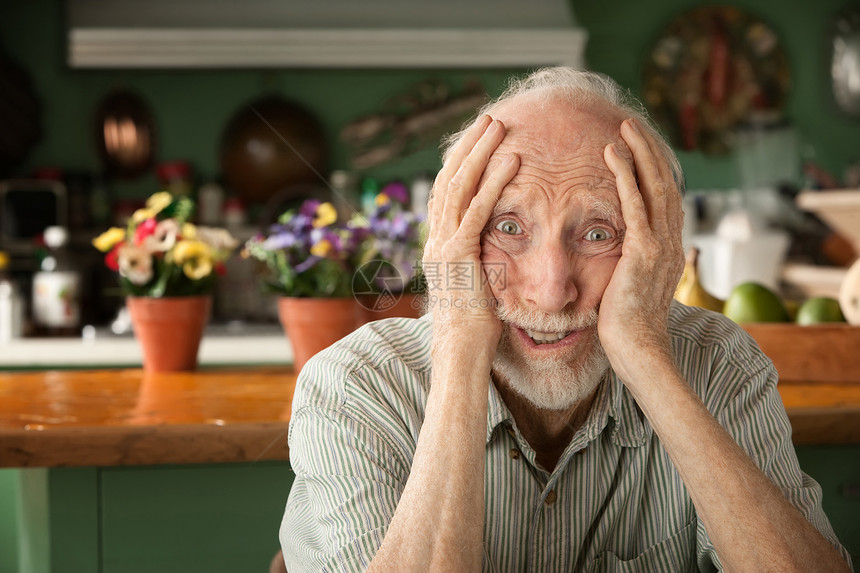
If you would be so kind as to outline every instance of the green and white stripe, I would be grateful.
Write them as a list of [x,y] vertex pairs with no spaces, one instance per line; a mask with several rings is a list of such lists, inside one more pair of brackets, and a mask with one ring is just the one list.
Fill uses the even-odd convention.
[[[610,372],[600,390],[590,414],[551,474],[541,469],[492,383],[489,395],[485,482],[484,570],[505,572],[602,571],[719,571],[719,560],[683,483],[656,435],[619,379]],[[288,571],[364,571],[381,543],[407,480],[430,385],[430,321],[426,319],[393,319],[369,324],[311,360],[302,371],[294,398],[289,440],[291,461],[296,474],[280,533]],[[675,304],[669,321],[678,366],[712,413],[799,510],[844,553],[821,509],[821,488],[799,468],[790,437],[791,430],[776,387],[777,377],[772,365],[743,330],[716,314]]]

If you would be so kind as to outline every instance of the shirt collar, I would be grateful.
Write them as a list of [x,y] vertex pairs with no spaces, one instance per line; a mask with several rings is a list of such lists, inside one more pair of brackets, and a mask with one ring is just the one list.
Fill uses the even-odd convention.
[[608,430],[610,438],[616,445],[624,447],[636,447],[644,445],[653,431],[650,425],[645,419],[644,414],[639,408],[630,392],[614,372],[610,371],[606,381],[608,392],[608,415],[610,422]]
[[487,441],[488,444],[492,438],[494,432],[498,427],[510,425],[513,420],[512,415],[503,400],[491,378],[489,383],[488,400]]
[[[584,433],[588,442],[593,441],[602,431],[608,431],[609,439],[618,446],[627,447],[636,447],[644,445],[653,431],[632,396],[614,372],[610,371],[604,379],[583,427],[578,434]],[[502,426],[510,426],[513,422],[513,417],[491,379],[489,386],[488,397],[487,444],[491,440],[496,429]]]

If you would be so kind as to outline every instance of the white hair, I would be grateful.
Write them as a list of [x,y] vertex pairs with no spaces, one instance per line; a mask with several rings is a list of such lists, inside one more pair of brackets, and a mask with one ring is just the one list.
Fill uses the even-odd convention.
[[[540,103],[562,100],[577,107],[599,104],[607,104],[624,118],[632,118],[654,138],[662,154],[668,163],[678,188],[683,192],[684,188],[684,179],[679,160],[671,147],[649,116],[642,103],[628,91],[606,75],[565,67],[550,67],[537,70],[525,76],[512,78],[502,94],[479,109],[475,118],[490,114],[503,103],[521,96],[537,97]],[[451,152],[476,119],[472,119],[466,123],[460,131],[449,135],[443,141],[441,147],[444,162],[448,159]]]

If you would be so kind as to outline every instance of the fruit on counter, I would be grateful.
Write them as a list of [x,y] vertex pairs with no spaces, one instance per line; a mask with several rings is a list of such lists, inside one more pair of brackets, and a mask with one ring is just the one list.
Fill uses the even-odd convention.
[[840,308],[839,302],[835,299],[831,297],[813,297],[803,302],[798,309],[795,322],[800,325],[811,325],[824,323],[843,322],[846,320]]
[[789,322],[789,316],[785,306],[780,297],[766,286],[753,282],[747,282],[738,285],[732,290],[724,305],[723,314],[738,323],[775,322]]
[[699,250],[694,247],[688,250],[684,270],[681,279],[676,289],[674,298],[685,305],[691,306],[695,306],[722,313],[724,302],[706,291],[700,281],[698,269],[698,260]]
[[851,265],[841,284],[838,298],[841,310],[849,323],[853,325],[860,325],[860,258]]

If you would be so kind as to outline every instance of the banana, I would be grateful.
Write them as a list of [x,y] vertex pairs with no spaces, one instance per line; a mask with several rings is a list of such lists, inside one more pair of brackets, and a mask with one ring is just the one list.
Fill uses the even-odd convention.
[[698,260],[699,250],[694,247],[689,249],[687,255],[683,273],[675,292],[674,298],[685,305],[691,306],[695,306],[721,313],[725,302],[715,297],[706,291],[701,284],[698,273]]
[[838,298],[841,309],[843,314],[849,323],[853,325],[860,325],[860,259],[857,259],[849,269],[840,286]]

